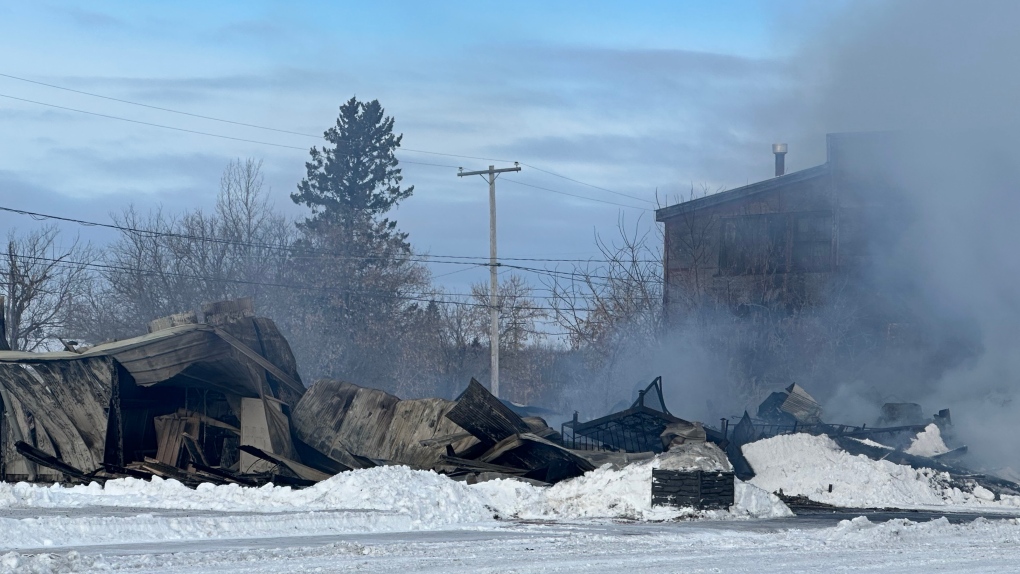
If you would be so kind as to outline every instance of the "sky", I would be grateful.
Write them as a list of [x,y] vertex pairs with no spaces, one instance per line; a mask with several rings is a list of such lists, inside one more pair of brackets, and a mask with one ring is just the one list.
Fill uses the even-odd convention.
[[[523,163],[521,173],[502,176],[497,187],[501,257],[564,259],[597,257],[595,235],[613,239],[619,222],[656,234],[653,209],[699,190],[730,189],[773,176],[772,142],[788,142],[787,170],[794,171],[823,163],[826,132],[867,130],[960,131],[959,145],[926,151],[917,173],[928,173],[926,185],[913,187],[920,217],[901,256],[916,262],[932,307],[971,318],[980,334],[978,356],[928,387],[900,398],[963,408],[961,419],[982,423],[973,436],[986,436],[1019,417],[1015,372],[1020,305],[1017,301],[1017,149],[1015,138],[968,137],[968,130],[995,128],[1017,134],[1020,82],[1013,71],[1020,44],[1015,29],[1020,2],[987,0],[963,3],[946,0],[788,0],[677,1],[659,2],[177,2],[0,2],[0,206],[104,222],[127,206],[172,212],[212,207],[223,168],[234,158],[261,158],[276,209],[295,218],[306,214],[288,198],[303,175],[307,150],[335,120],[339,106],[350,97],[380,101],[404,138],[398,157],[415,192],[392,215],[419,253],[480,257],[488,256],[488,191],[481,178],[457,178],[456,171]],[[430,263],[436,281],[454,294],[488,278],[486,268]],[[285,133],[146,108],[35,84],[27,80],[229,121],[293,132]],[[29,217],[0,213],[0,230],[41,225]],[[113,238],[107,231],[66,224],[65,229],[101,243]],[[541,275],[527,278],[541,289]],[[1011,449],[1020,460],[1020,440]]]
[[[614,237],[618,221],[654,233],[654,208],[698,189],[729,189],[772,176],[771,142],[792,140],[787,169],[799,169],[824,161],[824,133],[793,132],[784,120],[800,80],[790,63],[817,23],[829,17],[835,4],[788,0],[726,2],[518,2],[513,4],[476,2],[179,2],[3,3],[0,12],[0,126],[0,206],[105,222],[127,206],[174,211],[212,207],[222,169],[234,158],[261,158],[276,209],[298,218],[306,213],[288,198],[303,175],[307,151],[335,121],[339,105],[348,98],[379,99],[403,136],[404,181],[416,190],[393,215],[417,251],[440,255],[488,256],[487,186],[481,178],[456,178],[457,167],[473,170],[524,163],[523,171],[500,179],[497,194],[500,256],[513,257],[582,258],[596,256],[594,234]],[[435,279],[455,293],[486,277],[485,269],[432,264]],[[151,109],[31,83],[27,80],[234,122],[308,134],[294,135]],[[108,232],[66,224],[67,235],[78,233],[100,244],[113,238]],[[40,224],[23,216],[1,215],[0,227],[24,229]]]

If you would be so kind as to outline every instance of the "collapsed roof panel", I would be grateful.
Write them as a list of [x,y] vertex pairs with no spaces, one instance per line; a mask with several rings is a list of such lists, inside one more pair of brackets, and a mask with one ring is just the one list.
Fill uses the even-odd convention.
[[[322,380],[315,383],[292,410],[292,421],[297,438],[320,453],[353,468],[364,467],[363,459],[383,460],[419,468],[433,468],[446,452],[446,445],[451,444],[455,450],[463,450],[479,441],[464,436],[465,430],[446,418],[446,414],[454,408],[455,402],[439,399],[402,400],[381,390],[365,388],[339,381]],[[451,437],[446,441],[431,441],[443,437]]]
[[[30,438],[48,454],[57,456],[73,467],[92,470],[104,463],[107,430],[115,370],[111,358],[99,356],[70,360],[45,362],[28,365],[16,363],[0,363],[0,386],[3,390],[1,404],[5,412],[6,425],[18,425],[7,432],[20,436],[20,440]],[[0,452],[0,460],[7,462],[13,458],[14,451],[5,448],[5,452]]]
[[469,432],[489,447],[513,435],[528,432],[529,428],[522,418],[496,398],[475,379],[471,379],[467,388],[458,399],[457,403],[445,416]]
[[793,416],[798,422],[812,424],[821,422],[822,409],[815,399],[800,386],[795,383],[789,386],[786,390],[789,395],[779,408],[783,411]]

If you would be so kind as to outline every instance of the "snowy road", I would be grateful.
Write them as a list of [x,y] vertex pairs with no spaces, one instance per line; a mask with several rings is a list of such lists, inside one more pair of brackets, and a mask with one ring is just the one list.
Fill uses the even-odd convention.
[[[835,523],[828,517],[783,520],[650,523],[618,522],[583,522],[565,523],[509,522],[435,531],[286,536],[259,538],[123,543],[72,548],[23,548],[0,561],[0,571],[44,572],[118,570],[137,572],[173,572],[188,569],[205,572],[284,572],[307,571],[338,572],[536,572],[819,572],[1015,572],[1020,570],[1020,524],[1013,519],[950,524],[946,519],[914,523],[899,519],[878,524],[862,519]],[[167,513],[178,521],[201,520],[205,513]]]

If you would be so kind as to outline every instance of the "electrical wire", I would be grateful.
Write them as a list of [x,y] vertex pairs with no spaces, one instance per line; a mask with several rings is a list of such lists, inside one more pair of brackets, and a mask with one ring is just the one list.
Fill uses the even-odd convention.
[[[327,250],[277,245],[194,235],[164,231],[158,231],[136,228],[114,224],[96,222],[1,206],[0,211],[28,216],[36,220],[51,220],[67,222],[89,227],[98,227],[111,229],[143,236],[160,237],[170,237],[188,240],[296,253],[302,253],[346,259],[374,259],[381,258],[409,262],[476,265],[488,266],[488,256],[435,255],[431,254],[401,257],[389,257],[376,255],[339,253]],[[520,258],[500,257],[498,261],[560,262],[569,263],[621,263],[621,260],[577,259],[531,258]],[[659,263],[655,260],[641,260],[642,263]],[[445,261],[433,261],[438,258]]]
[[522,162],[521,164],[532,169],[576,183],[590,187],[609,193],[649,203],[655,204],[655,202],[647,199],[598,186],[575,179]]
[[[317,135],[221,118],[152,105],[57,85],[8,74],[0,73],[0,77],[6,78],[69,92],[121,103],[195,118],[268,131],[317,139],[321,139],[322,135]],[[521,164],[537,171],[598,190],[616,195],[654,204],[653,201],[592,184],[526,163]],[[508,163],[512,160],[456,154],[409,148],[401,148],[402,151],[440,156]],[[132,120],[70,108],[64,108],[41,102],[7,96],[6,97],[40,105],[46,105],[77,112],[126,121],[133,121],[147,125],[169,129],[181,129],[170,126],[165,126]],[[181,131],[214,137],[220,137],[253,143],[298,149],[306,149],[298,147],[238,138],[188,130]],[[453,168],[458,166],[401,160],[405,163],[411,164]]]
[[[18,258],[46,262],[59,267],[87,268],[108,271],[137,274],[147,276],[161,276],[218,283],[269,287],[307,291],[337,293],[362,296],[368,298],[374,297],[427,303],[448,304],[471,307],[490,308],[490,304],[446,299],[446,297],[455,297],[472,298],[474,294],[458,293],[437,293],[435,297],[394,294],[382,291],[333,288],[286,283],[268,282],[216,277],[162,270],[155,270],[94,262],[68,260],[20,254]],[[531,308],[546,311],[592,312],[592,309],[577,307],[552,307],[532,305]],[[534,295],[528,295],[523,299],[563,300],[558,297]]]
[[577,198],[585,200],[634,209],[646,211],[650,210],[650,208],[628,205],[620,203],[583,196],[530,184],[509,178],[503,178],[503,180],[519,185],[533,188],[549,192]]

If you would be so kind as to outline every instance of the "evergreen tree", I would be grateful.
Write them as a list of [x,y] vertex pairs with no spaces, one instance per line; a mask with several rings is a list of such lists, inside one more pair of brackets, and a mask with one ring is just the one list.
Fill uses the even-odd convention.
[[303,349],[306,355],[297,357],[311,378],[325,377],[345,379],[363,385],[396,391],[401,342],[407,331],[409,308],[407,296],[421,292],[428,284],[427,268],[407,258],[412,252],[406,236],[385,214],[413,192],[413,187],[401,187],[402,177],[395,154],[403,136],[393,133],[394,119],[386,117],[379,101],[361,102],[353,97],[341,106],[337,124],[323,133],[328,145],[310,150],[307,174],[291,197],[297,203],[310,207],[311,214],[298,224],[302,237],[297,245],[315,256],[298,253],[291,268],[294,281],[308,289],[294,294],[289,318],[284,323],[297,349]]
[[401,188],[402,176],[394,152],[400,145],[402,135],[393,134],[394,118],[384,116],[384,111],[378,100],[363,103],[353,97],[340,107],[340,113],[335,126],[324,132],[324,137],[333,147],[314,148],[310,150],[311,160],[306,163],[307,174],[291,197],[297,203],[310,207],[313,214],[298,225],[309,234],[333,234],[338,232],[352,242],[370,250],[381,243],[407,251],[406,234],[397,230],[395,221],[379,217],[413,193],[413,186]]

